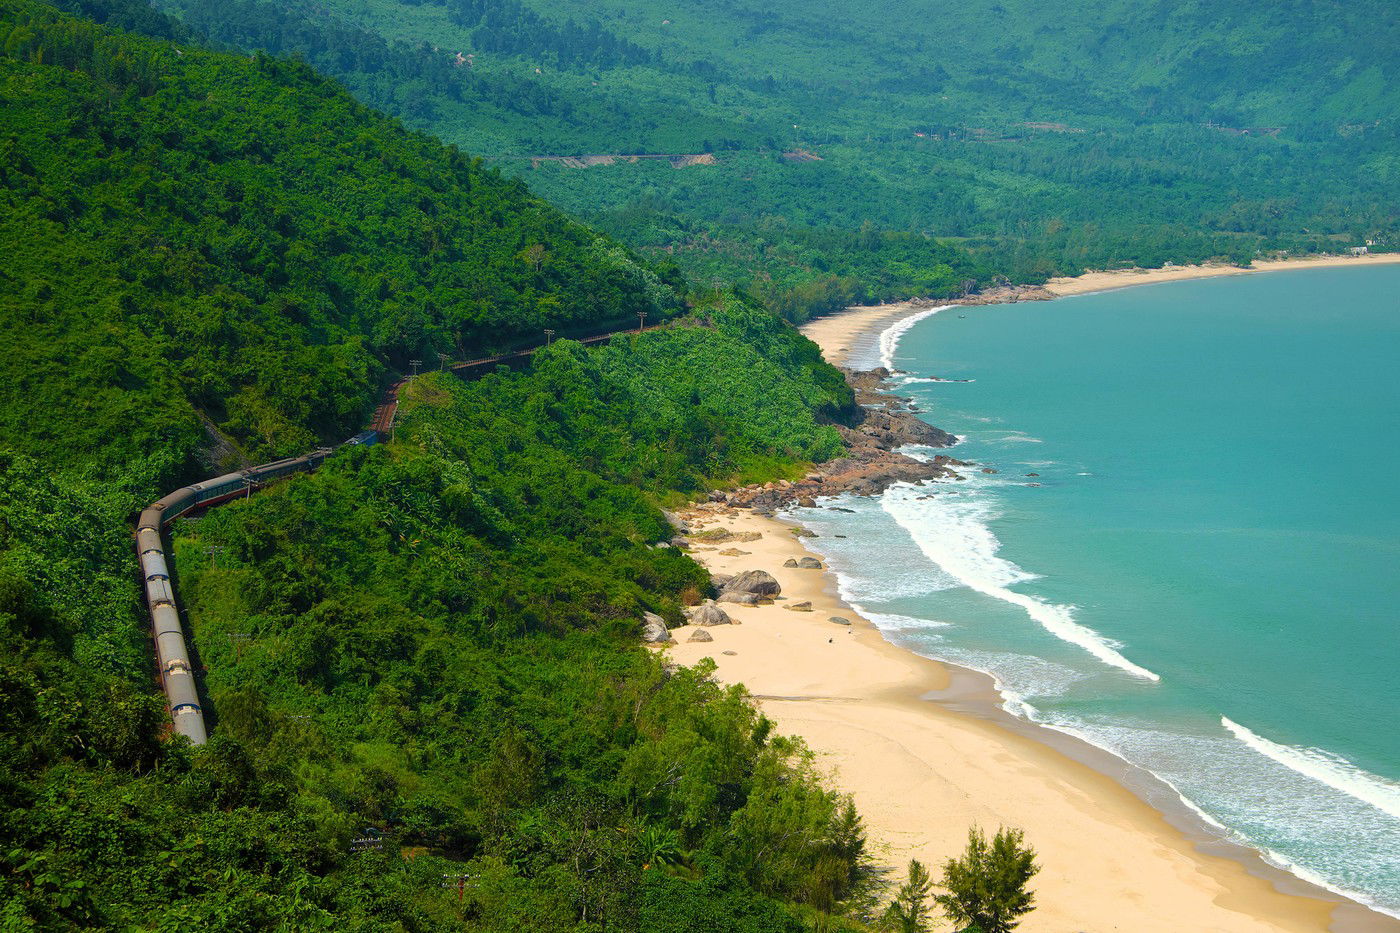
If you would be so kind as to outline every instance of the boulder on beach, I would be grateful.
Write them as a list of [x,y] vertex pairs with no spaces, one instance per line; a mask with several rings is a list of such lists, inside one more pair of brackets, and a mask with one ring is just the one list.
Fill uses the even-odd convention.
[[797,559],[793,558],[789,558],[784,562],[783,567],[790,567],[794,568],[798,567],[798,563]]
[[750,552],[731,547],[717,552],[721,556],[733,557],[740,556],[747,556],[752,552]]
[[662,643],[672,640],[665,621],[662,617],[646,611],[643,615],[642,632],[642,640],[649,643]]
[[711,580],[714,586],[722,589],[733,578],[733,574],[711,574]]
[[802,557],[796,564],[797,567],[804,569],[823,569],[823,565],[818,559],[810,557]]
[[686,611],[689,622],[694,625],[707,626],[732,624],[732,618],[712,600],[707,600],[701,604]]
[[687,640],[689,642],[713,642],[714,638],[709,632],[703,629],[698,629],[691,634]]
[[829,617],[829,621],[836,624],[848,626],[853,625],[850,619],[838,616]]
[[803,612],[812,612],[812,605],[810,601],[802,601],[786,606],[785,608],[792,611]]
[[771,598],[781,593],[781,588],[776,579],[770,574],[762,570],[748,570],[734,576],[721,585],[725,591],[752,593],[762,598]]
[[725,602],[742,605],[756,605],[760,603],[763,598],[753,593],[724,590],[717,597],[716,602]]

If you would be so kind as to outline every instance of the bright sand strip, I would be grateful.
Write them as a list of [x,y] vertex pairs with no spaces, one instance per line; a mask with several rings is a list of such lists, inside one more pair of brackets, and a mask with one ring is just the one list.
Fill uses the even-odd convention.
[[[1344,901],[1338,899],[1299,883],[1290,888],[1316,891],[1319,897],[1280,893],[1271,880],[1247,870],[1245,849],[1230,857],[1209,853],[1118,781],[1056,748],[992,718],[954,710],[925,697],[949,687],[953,669],[896,646],[841,601],[828,572],[782,567],[785,560],[809,555],[785,524],[744,511],[722,510],[704,516],[700,523],[762,533],[760,541],[696,547],[695,557],[717,574],[764,568],[780,581],[786,600],[760,607],[721,604],[742,625],[711,627],[712,643],[686,643],[693,626],[675,630],[668,654],[685,665],[712,657],[721,682],[745,684],[782,732],[803,737],[832,778],[832,786],[853,795],[867,824],[874,853],[899,876],[911,856],[934,868],[963,849],[969,825],[1020,827],[1039,854],[1042,870],[1033,883],[1039,905],[1020,928],[1028,933],[1126,931],[1315,931],[1328,929],[1396,931],[1400,924]],[[857,308],[809,322],[802,330],[839,366],[853,349],[870,350],[883,327],[929,306],[927,302]],[[1223,266],[1094,273],[1046,286],[1060,296],[1173,280],[1249,273]],[[1255,263],[1254,271],[1400,262],[1400,254]],[[792,612],[782,606],[810,599],[814,612]],[[833,614],[853,621],[849,627],[827,621]],[[1098,766],[1115,775],[1128,770],[1100,762]],[[723,557],[730,548],[749,553]],[[1267,868],[1270,878],[1289,877]]]
[[[944,708],[923,695],[949,687],[950,668],[895,646],[839,600],[827,571],[782,567],[786,558],[810,556],[786,525],[741,509],[686,517],[693,525],[761,532],[760,541],[697,546],[693,555],[715,573],[765,569],[780,581],[783,599],[766,606],[720,605],[741,625],[708,627],[713,643],[687,643],[694,626],[673,630],[669,656],[686,666],[713,657],[719,681],[744,684],[783,734],[802,736],[831,777],[830,786],[852,795],[865,820],[876,858],[900,875],[911,856],[938,870],[943,860],[962,851],[970,825],[1021,827],[1044,867],[1033,883],[1039,905],[1019,929],[1032,933],[1083,931],[1317,931],[1327,929],[1334,902],[1284,894],[1233,859],[1203,854],[1162,815],[1116,781],[1050,747],[989,720]],[[810,600],[814,612],[792,612],[784,606]],[[832,615],[852,620],[851,627],[829,622]],[[739,556],[721,556],[728,549],[750,552]]]
[[[1400,253],[1355,256],[1327,256],[1265,261],[1257,261],[1248,269],[1229,265],[1197,265],[1087,273],[1078,277],[1052,279],[1043,287],[1058,297],[1064,297],[1133,286],[1183,280],[1299,269],[1366,266],[1400,263]],[[844,365],[851,352],[862,351],[862,359],[873,350],[883,327],[920,310],[936,306],[936,302],[920,301],[851,308],[838,313],[814,319],[803,325],[801,331],[822,347],[826,359],[834,365]]]
[[1180,280],[1297,269],[1336,267],[1351,267],[1400,263],[1400,253],[1353,256],[1326,256],[1264,261],[1257,261],[1249,268],[1226,265],[1173,266],[1156,269],[1138,269],[1102,272],[1091,272],[1075,277],[1051,279],[1044,288],[1060,297],[1138,285]]

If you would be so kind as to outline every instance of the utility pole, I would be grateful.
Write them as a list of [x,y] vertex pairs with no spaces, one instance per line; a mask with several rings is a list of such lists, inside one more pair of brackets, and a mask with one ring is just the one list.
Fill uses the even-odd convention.
[[543,330],[546,337],[546,346],[551,345],[555,334],[555,329],[547,328]]
[[444,371],[445,369],[446,362],[448,358],[448,354],[442,352],[438,352],[437,354],[440,360],[440,371]]
[[250,633],[228,633],[228,637],[231,647],[235,648],[236,662],[241,660],[241,654],[243,649],[246,645],[254,636]]
[[243,477],[243,481],[245,488],[245,499],[251,499],[251,494],[258,482],[251,476],[245,474]]
[[639,324],[638,332],[641,333],[645,327],[645,320],[647,316],[647,312],[638,312]]
[[218,555],[222,554],[227,548],[222,545],[210,545],[204,549],[210,560],[211,567],[217,568],[217,561]]
[[413,370],[412,377],[416,378],[419,368],[421,364],[421,360],[415,360],[417,359],[408,361]]
[[465,889],[469,887],[476,887],[472,875],[465,873],[460,874],[444,874],[441,887],[446,888],[456,888],[459,896],[459,905],[463,900]]

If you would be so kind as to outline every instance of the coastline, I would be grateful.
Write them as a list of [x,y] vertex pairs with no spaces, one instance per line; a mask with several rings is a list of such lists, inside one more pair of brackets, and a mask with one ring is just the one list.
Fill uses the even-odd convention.
[[[934,868],[962,849],[968,825],[1019,825],[1040,854],[1044,869],[1036,880],[1039,908],[1025,919],[1024,930],[1400,930],[1400,922],[1270,864],[1256,850],[1228,841],[1167,784],[1116,756],[1074,736],[1016,718],[1003,710],[995,684],[988,675],[922,657],[893,643],[840,599],[831,572],[783,567],[785,559],[811,556],[785,522],[711,502],[683,516],[696,526],[762,534],[754,543],[695,544],[694,556],[716,574],[763,568],[780,580],[786,599],[768,607],[722,605],[741,626],[708,628],[712,643],[686,643],[691,627],[674,630],[670,654],[682,664],[713,657],[718,680],[746,685],[763,711],[786,733],[803,737],[839,789],[852,794],[865,817],[876,857],[898,877],[911,856]],[[900,320],[950,304],[917,301],[851,310],[812,321],[803,328],[833,364],[864,363],[878,353],[880,333]],[[1260,263],[1255,270],[1211,266],[1091,274],[1045,287],[1057,297],[1166,281],[1281,270],[1400,262],[1400,255]],[[813,613],[786,611],[786,601],[811,600]],[[849,627],[827,621],[832,614],[851,620]]]
[[[681,513],[690,528],[761,534],[760,540],[693,545],[693,556],[716,574],[763,568],[780,581],[783,598],[770,605],[719,604],[739,625],[705,627],[713,642],[688,642],[698,625],[673,629],[667,655],[685,665],[712,657],[719,681],[744,684],[782,733],[803,737],[836,788],[853,796],[867,824],[874,856],[898,877],[911,856],[936,870],[945,858],[961,853],[969,825],[1022,827],[1044,866],[1034,883],[1038,907],[1020,927],[1030,933],[1070,930],[1256,931],[1384,930],[1386,918],[1272,867],[1251,851],[1215,838],[1184,804],[1171,804],[1167,786],[1101,749],[1065,734],[1015,719],[1000,709],[1000,698],[988,676],[918,655],[887,640],[881,631],[840,599],[831,572],[782,566],[787,559],[811,556],[789,523],[715,503]],[[809,600],[811,612],[790,611],[785,606]],[[850,626],[829,622],[831,615],[850,619]]]
[[1223,276],[1255,274],[1265,272],[1323,268],[1353,267],[1400,263],[1400,253],[1381,253],[1356,256],[1324,256],[1255,261],[1251,267],[1245,268],[1223,264],[1172,266],[1155,269],[1133,269],[1116,271],[1088,272],[1080,276],[1050,279],[1044,287],[1056,297],[1065,297],[1140,285]]
[[[1261,260],[1246,268],[1222,264],[1171,266],[1155,269],[1136,269],[1088,272],[1079,276],[1050,279],[1043,287],[1005,290],[1005,301],[1050,300],[1123,288],[1177,281],[1310,269],[1400,264],[1400,252],[1357,256],[1323,256],[1276,260]],[[903,318],[932,309],[962,305],[1002,303],[993,295],[991,300],[981,296],[972,301],[917,299],[870,306],[857,306],[812,319],[801,326],[801,331],[820,346],[827,361],[837,366],[846,366],[852,358],[862,362],[878,351],[880,334],[888,326]]]

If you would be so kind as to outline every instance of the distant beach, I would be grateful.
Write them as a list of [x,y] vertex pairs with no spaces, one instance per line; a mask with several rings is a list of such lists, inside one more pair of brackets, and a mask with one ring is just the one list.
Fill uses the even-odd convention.
[[[843,602],[830,572],[783,566],[786,561],[810,555],[793,525],[711,502],[685,514],[695,528],[759,533],[759,540],[695,544],[694,556],[717,574],[763,568],[781,581],[783,599],[770,606],[721,605],[740,625],[709,627],[714,642],[689,643],[694,626],[674,630],[669,655],[686,664],[713,657],[720,681],[744,684],[783,732],[804,737],[837,788],[852,794],[866,819],[877,858],[900,874],[911,856],[935,867],[961,849],[969,825],[1023,827],[1046,869],[1036,880],[1039,907],[1021,927],[1028,931],[1131,929],[1137,931],[1400,930],[1399,923],[1267,864],[1255,851],[1227,842],[1154,777],[1083,741],[1009,716],[989,676],[919,656],[887,641],[882,632]],[[947,307],[931,300],[854,309],[812,321],[802,328],[833,364],[867,366],[881,357],[880,336],[903,319]],[[1400,255],[1259,263],[1254,270],[1208,266],[1091,274],[1046,285],[1058,297],[1150,283],[1264,271],[1400,262]],[[784,607],[810,601],[810,613]]]
[[1223,264],[1178,266],[1168,266],[1156,269],[1136,269],[1085,273],[1080,276],[1052,279],[1044,287],[1058,297],[1062,297],[1146,284],[1234,275],[1245,275],[1263,272],[1321,268],[1352,267],[1400,263],[1400,253],[1379,253],[1354,256],[1323,256],[1273,260],[1259,260],[1247,268]]
[[[1249,269],[1225,264],[1170,266],[1154,269],[1136,269],[1088,272],[1079,276],[1051,279],[1042,287],[1048,297],[1059,298],[1123,288],[1176,281],[1308,269],[1369,266],[1400,263],[1400,253],[1382,253],[1357,256],[1325,256],[1256,261]],[[812,320],[802,326],[802,331],[822,348],[827,360],[837,366],[847,365],[850,358],[863,361],[877,356],[880,335],[887,327],[900,319],[944,305],[962,303],[927,298],[870,306],[858,306]]]

